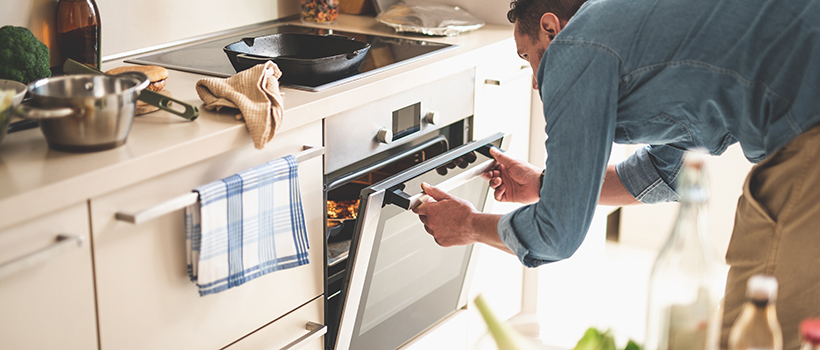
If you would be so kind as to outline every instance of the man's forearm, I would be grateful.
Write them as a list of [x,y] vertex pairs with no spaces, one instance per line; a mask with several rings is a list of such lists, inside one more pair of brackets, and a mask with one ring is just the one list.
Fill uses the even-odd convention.
[[476,213],[474,217],[471,220],[473,229],[477,236],[476,240],[481,243],[491,246],[511,254],[514,254],[500,239],[497,228],[501,215],[496,214]]
[[599,199],[599,205],[620,206],[636,204],[640,204],[624,186],[618,175],[614,164],[612,165],[608,165],[605,175]]

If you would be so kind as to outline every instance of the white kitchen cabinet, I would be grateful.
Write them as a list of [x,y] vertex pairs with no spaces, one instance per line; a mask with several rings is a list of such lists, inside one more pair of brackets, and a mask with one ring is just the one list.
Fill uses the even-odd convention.
[[[507,57],[476,67],[475,113],[474,118],[475,123],[474,134],[477,138],[500,131],[511,137],[511,143],[506,153],[515,159],[528,160],[529,153],[532,77],[532,71],[525,61],[515,55],[515,51],[510,51]],[[478,246],[478,261],[470,290],[470,305],[466,311],[468,326],[468,345],[473,345],[487,333],[486,324],[477,309],[473,307],[472,300],[481,293],[499,319],[506,320],[521,312],[524,267],[514,255],[486,246]],[[491,196],[488,198],[486,211],[501,214],[515,210],[521,204],[496,202]]]
[[80,202],[66,208],[19,225],[0,229],[0,349],[97,349],[97,339],[94,298],[94,290],[87,202]]
[[[185,228],[183,210],[176,210],[146,222],[134,224],[117,220],[114,215],[120,212],[138,212],[187,193],[197,186],[221,179],[241,171],[286,155],[299,153],[305,145],[319,147],[322,143],[321,120],[278,135],[261,151],[249,145],[113,192],[91,199],[91,218],[93,231],[101,349],[207,349],[222,348],[249,334],[323,294],[323,228],[324,210],[322,181],[323,167],[322,156],[299,163],[299,178],[310,247],[309,264],[270,273],[223,292],[200,297],[196,285],[189,280],[186,268]],[[311,313],[312,322],[323,324],[322,312]],[[293,340],[290,333],[284,343]],[[275,322],[271,327],[278,328]]]
[[316,350],[324,349],[324,335],[327,330],[326,326],[315,321],[322,319],[324,311],[324,298],[319,297],[287,314],[232,344],[228,346],[225,350],[253,350],[268,349],[272,350],[285,349]]
[[506,57],[487,64],[476,67],[475,92],[474,134],[476,139],[498,132],[503,132],[512,136],[512,142],[507,152],[511,157],[527,160],[529,153],[530,126],[532,89],[532,71],[527,62],[515,55],[515,51],[511,51]]

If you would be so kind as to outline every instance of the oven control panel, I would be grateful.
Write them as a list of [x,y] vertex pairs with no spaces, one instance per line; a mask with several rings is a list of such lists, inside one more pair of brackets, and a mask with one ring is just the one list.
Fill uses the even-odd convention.
[[404,90],[386,98],[328,117],[324,120],[325,134],[326,163],[325,172],[329,173],[378,153],[401,145],[453,123],[472,116],[474,105],[474,70],[466,70],[448,76],[431,83]]
[[414,133],[420,131],[421,121],[420,114],[421,106],[421,102],[418,102],[411,105],[392,111],[392,128],[393,140],[397,140]]

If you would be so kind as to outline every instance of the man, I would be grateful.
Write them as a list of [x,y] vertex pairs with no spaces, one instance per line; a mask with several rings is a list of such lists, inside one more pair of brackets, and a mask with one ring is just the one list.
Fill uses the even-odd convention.
[[[620,205],[678,200],[675,184],[684,150],[701,146],[716,156],[738,141],[746,157],[757,164],[747,178],[738,206],[733,236],[725,258],[730,268],[724,303],[722,347],[726,347],[728,330],[739,313],[749,275],[765,272],[779,280],[778,315],[784,334],[784,349],[798,349],[798,324],[804,318],[820,316],[820,126],[820,115],[820,0],[589,0],[513,0],[508,17],[514,25],[514,37],[519,55],[530,63],[534,71],[534,88],[538,89],[544,105],[547,156],[546,172],[495,152],[498,167],[487,175],[497,200],[532,203],[504,216],[479,213],[464,201],[425,184],[424,190],[437,201],[423,204],[416,210],[427,230],[442,247],[481,242],[515,254],[528,267],[568,258],[582,242],[597,204]],[[612,142],[649,144],[618,165],[607,166]]]

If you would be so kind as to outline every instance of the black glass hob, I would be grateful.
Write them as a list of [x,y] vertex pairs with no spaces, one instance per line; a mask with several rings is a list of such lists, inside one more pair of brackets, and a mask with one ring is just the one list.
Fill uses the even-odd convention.
[[333,81],[314,86],[285,84],[281,86],[310,91],[319,91],[351,81],[455,47],[452,45],[412,39],[363,34],[322,28],[317,28],[288,24],[278,25],[235,36],[205,42],[126,60],[129,63],[156,65],[171,69],[219,77],[229,77],[237,74],[223,48],[227,45],[247,37],[256,37],[280,33],[302,33],[320,35],[338,35],[369,43],[371,46],[357,71]]

